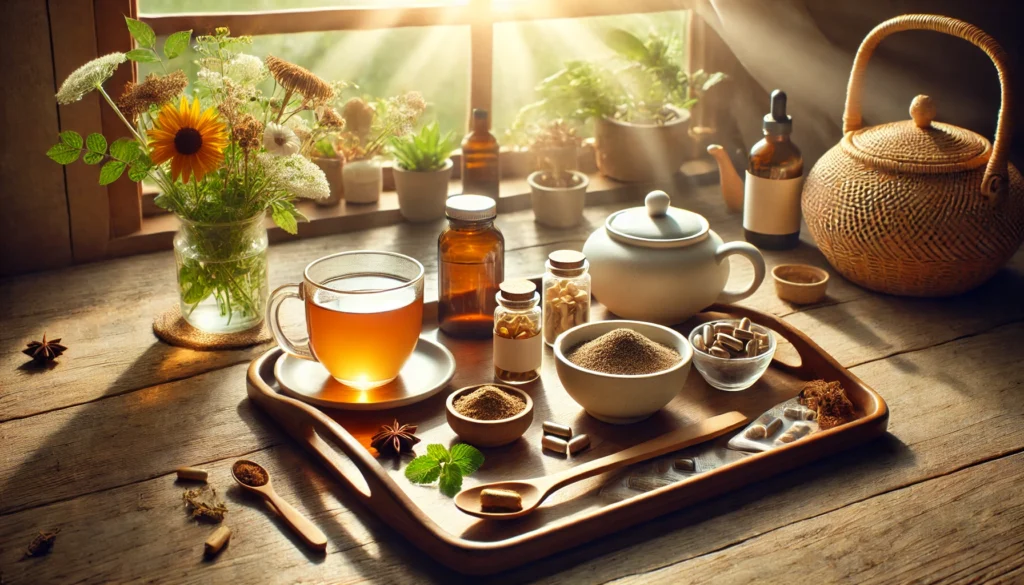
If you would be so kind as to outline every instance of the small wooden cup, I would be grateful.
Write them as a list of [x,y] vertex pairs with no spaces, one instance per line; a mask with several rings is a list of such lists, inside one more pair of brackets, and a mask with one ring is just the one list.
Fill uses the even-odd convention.
[[776,295],[781,299],[796,304],[811,304],[821,302],[826,295],[829,276],[828,272],[820,268],[808,265],[796,264],[784,264],[773,267],[772,274],[775,283]]
[[[530,395],[519,389],[506,385],[494,383],[486,383],[469,386],[452,392],[446,400],[446,414],[447,422],[454,432],[458,434],[463,441],[477,447],[495,447],[512,443],[523,435],[532,423],[534,403]],[[522,412],[510,418],[498,420],[478,420],[467,417],[457,412],[454,407],[454,400],[483,386],[492,386],[525,399],[526,407]]]

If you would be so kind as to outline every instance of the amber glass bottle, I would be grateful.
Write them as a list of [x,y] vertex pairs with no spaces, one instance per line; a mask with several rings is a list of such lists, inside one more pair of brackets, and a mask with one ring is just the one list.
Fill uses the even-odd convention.
[[496,202],[488,197],[477,195],[456,195],[447,200],[446,213],[450,224],[441,234],[438,241],[439,268],[438,291],[438,313],[439,327],[444,333],[456,337],[489,338],[493,334],[494,314],[497,304],[496,295],[504,278],[504,237],[494,224]]
[[497,201],[499,197],[500,174],[499,147],[497,140],[489,131],[489,116],[486,110],[474,109],[472,132],[465,137],[461,145],[462,153],[461,173],[464,194],[474,194],[485,195]]
[[746,240],[760,248],[775,250],[793,248],[799,244],[800,219],[800,199],[803,177],[803,160],[800,151],[790,139],[792,128],[792,118],[786,114],[786,93],[776,89],[771,96],[771,112],[764,117],[763,126],[764,138],[752,147],[745,181],[743,226]]

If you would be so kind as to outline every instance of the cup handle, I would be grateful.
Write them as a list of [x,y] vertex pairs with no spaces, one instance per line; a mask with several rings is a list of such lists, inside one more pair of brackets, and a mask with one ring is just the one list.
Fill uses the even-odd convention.
[[288,284],[275,289],[271,295],[267,308],[266,319],[277,343],[288,353],[299,358],[314,361],[318,361],[310,349],[308,337],[296,343],[288,339],[281,328],[279,318],[279,310],[284,301],[290,298],[304,300],[303,288],[302,284]]
[[718,296],[717,302],[724,303],[735,303],[752,295],[763,282],[766,272],[766,266],[762,255],[756,247],[746,242],[728,242],[718,247],[715,254],[715,259],[719,264],[726,260],[728,256],[735,254],[741,255],[752,263],[754,270],[754,277],[752,283],[745,289],[739,291],[725,290]]

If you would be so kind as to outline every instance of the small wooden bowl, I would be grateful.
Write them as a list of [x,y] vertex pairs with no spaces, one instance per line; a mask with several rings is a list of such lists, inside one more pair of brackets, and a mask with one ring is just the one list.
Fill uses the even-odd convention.
[[[506,385],[495,383],[483,383],[462,388],[451,393],[446,400],[446,414],[447,422],[454,432],[458,434],[463,441],[476,447],[496,447],[511,443],[521,437],[532,424],[534,403],[530,395],[519,389]],[[467,417],[454,410],[454,400],[483,386],[493,386],[523,398],[526,403],[526,408],[518,414],[510,418],[498,420],[478,420]]]
[[775,283],[776,295],[781,299],[796,304],[811,304],[820,302],[825,298],[829,277],[828,272],[820,268],[808,265],[796,264],[784,264],[773,267],[772,273]]

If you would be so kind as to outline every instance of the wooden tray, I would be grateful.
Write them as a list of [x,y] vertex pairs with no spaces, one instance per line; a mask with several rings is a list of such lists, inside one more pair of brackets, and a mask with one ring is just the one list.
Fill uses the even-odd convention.
[[[470,574],[491,574],[552,554],[863,443],[886,432],[889,411],[883,399],[800,332],[772,316],[734,305],[716,305],[676,329],[686,333],[702,321],[745,316],[779,334],[777,354],[765,375],[754,387],[742,392],[721,392],[709,387],[694,367],[682,392],[666,407],[646,421],[626,426],[608,425],[590,417],[564,392],[555,373],[552,352],[546,346],[541,379],[523,387],[535,400],[534,423],[521,440],[504,447],[483,450],[487,461],[464,485],[545,475],[627,448],[673,429],[730,410],[739,410],[751,419],[797,394],[803,381],[820,378],[841,381],[859,414],[855,421],[763,453],[743,454],[723,449],[731,433],[704,447],[717,464],[701,473],[683,475],[666,472],[666,464],[640,463],[626,471],[603,475],[570,486],[554,494],[540,510],[519,520],[502,522],[480,520],[462,513],[435,486],[413,486],[402,473],[410,458],[376,460],[368,450],[369,437],[382,425],[395,419],[419,425],[420,454],[429,443],[455,444],[458,440],[445,421],[444,402],[451,390],[492,380],[491,341],[455,340],[437,332],[435,302],[425,306],[423,335],[440,341],[456,355],[456,374],[449,387],[423,403],[383,412],[325,412],[280,393],[272,372],[281,349],[273,348],[252,362],[247,375],[248,397],[317,458],[369,508],[428,555],[453,569]],[[567,424],[590,435],[593,447],[570,460],[540,451],[541,423],[547,419]],[[669,473],[673,483],[645,492],[622,489],[624,474]],[[592,319],[613,318],[596,301],[592,309]]]

